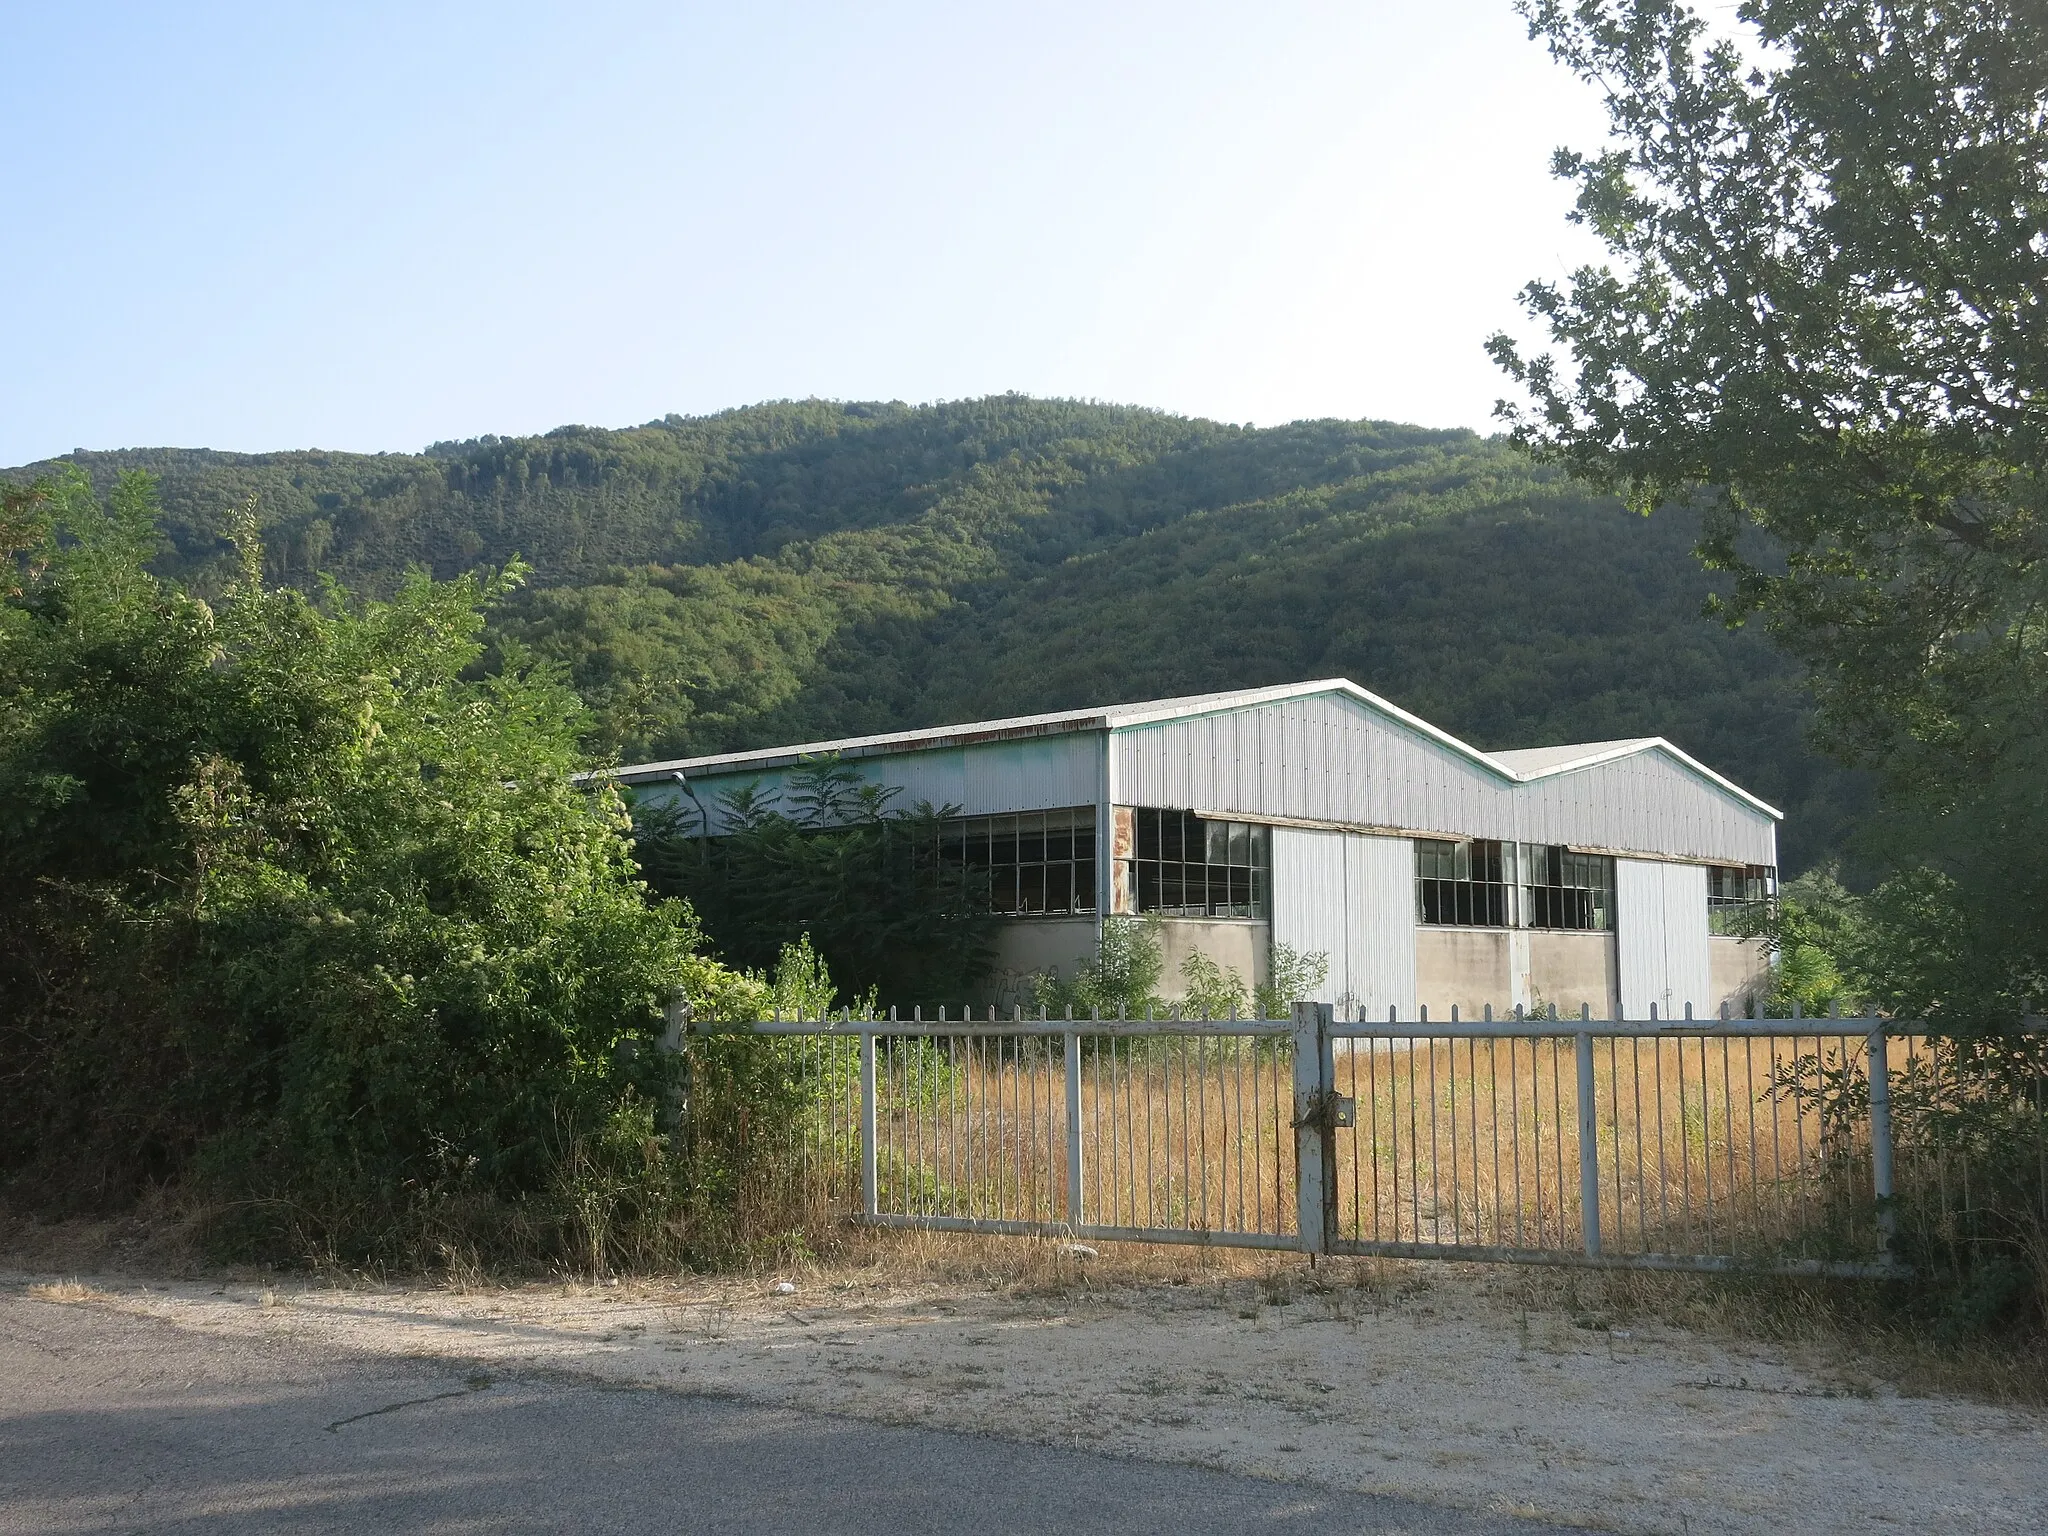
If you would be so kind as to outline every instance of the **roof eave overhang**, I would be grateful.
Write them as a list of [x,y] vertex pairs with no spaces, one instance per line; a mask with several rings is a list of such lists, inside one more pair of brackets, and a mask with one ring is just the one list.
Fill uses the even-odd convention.
[[710,776],[772,771],[824,757],[855,760],[1104,730],[1110,723],[1101,714],[1025,724],[943,731],[927,735],[878,737],[626,766],[604,774],[618,783],[633,784],[672,780],[677,774]]

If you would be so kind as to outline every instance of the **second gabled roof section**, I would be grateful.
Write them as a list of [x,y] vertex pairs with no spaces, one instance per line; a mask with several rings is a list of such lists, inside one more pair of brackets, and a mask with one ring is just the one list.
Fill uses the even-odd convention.
[[1321,694],[1339,694],[1407,726],[1512,783],[1530,783],[1644,752],[1660,752],[1775,820],[1783,820],[1781,811],[1704,765],[1663,737],[1651,737],[1486,753],[1349,680],[1337,678],[1041,714],[624,766],[610,775],[624,784],[654,782],[681,775],[707,775],[779,769],[815,757],[869,758],[1077,732],[1119,729],[1232,711]]

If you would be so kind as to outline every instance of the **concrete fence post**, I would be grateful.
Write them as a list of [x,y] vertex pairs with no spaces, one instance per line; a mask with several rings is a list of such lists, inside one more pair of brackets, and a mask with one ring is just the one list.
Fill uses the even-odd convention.
[[666,1066],[663,1105],[671,1135],[681,1135],[689,1109],[688,1058],[683,1055],[683,1039],[692,1020],[693,1009],[687,990],[680,984],[671,987],[664,1010],[664,1029],[656,1047]]

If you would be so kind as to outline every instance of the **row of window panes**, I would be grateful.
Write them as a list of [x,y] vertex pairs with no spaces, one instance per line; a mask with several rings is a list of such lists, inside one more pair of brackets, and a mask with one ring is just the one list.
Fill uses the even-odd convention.
[[1500,927],[1511,926],[1512,846],[1496,840],[1477,839],[1457,841],[1417,840],[1418,920],[1429,925]]
[[944,823],[940,833],[941,863],[968,870],[987,880],[991,912],[1009,915],[1089,915],[1096,911],[1096,821],[1092,806],[1049,811],[957,819]]
[[1135,841],[1132,872],[1136,910],[1170,915],[1242,918],[1262,918],[1267,915],[1270,860],[1269,829],[1260,824],[1201,818],[1187,811],[1138,808],[1133,812]]
[[1613,860],[1605,856],[1577,853],[1563,847],[1481,839],[1457,840],[1417,840],[1417,910],[1420,923],[1437,926],[1514,927],[1604,932],[1613,926]]
[[[1556,846],[1479,840],[1424,840],[1417,840],[1418,919],[1426,925],[1605,931],[1613,928],[1613,859]],[[1270,833],[1264,825],[1199,818],[1190,812],[1141,808],[1135,811],[1136,856],[1133,871],[1137,911],[1186,916],[1262,918],[1268,914],[1270,881]],[[1080,808],[953,820],[940,831],[944,861],[982,874],[990,886],[990,910],[1003,914],[1084,915],[1096,911],[1094,809]],[[1709,929],[1716,934],[1750,932],[1758,908],[1775,897],[1777,871],[1771,866],[1709,867]]]
[[[1608,931],[1614,927],[1614,860],[1606,856],[1575,852],[1562,846],[1477,840],[1417,840],[1418,917],[1423,924],[1593,931]],[[1749,936],[1776,893],[1776,869],[1770,865],[1712,866],[1708,869],[1708,932]]]
[[1606,931],[1613,928],[1614,862],[1611,857],[1575,852],[1557,845],[1520,844],[1523,927],[1581,931]]
[[1750,865],[1746,866],[1713,866],[1708,869],[1708,917],[1710,933],[1740,936],[1754,936],[1760,931],[1761,921],[1776,897],[1777,873],[1774,866]]

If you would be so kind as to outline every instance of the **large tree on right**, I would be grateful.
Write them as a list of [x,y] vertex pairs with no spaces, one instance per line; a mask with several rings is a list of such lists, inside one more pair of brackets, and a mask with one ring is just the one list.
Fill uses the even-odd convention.
[[1606,241],[1610,262],[1523,290],[1526,306],[1555,351],[1496,335],[1488,346],[1524,394],[1500,408],[1523,446],[1625,496],[1643,513],[1685,499],[1704,509],[1703,559],[1732,578],[1721,608],[1731,622],[1759,621],[1810,667],[1825,748],[1878,774],[1883,811],[1873,842],[1892,872],[1871,898],[1860,969],[1877,1002],[1967,1031],[1996,1029],[2048,996],[2048,200],[2048,4],[2035,0],[1887,4],[1858,0],[1747,0],[1724,36],[1674,0],[1529,0],[1520,9],[1556,58],[1605,95],[1611,138],[1597,154],[1557,153],[1554,170],[1577,185],[1575,217]]

